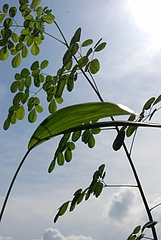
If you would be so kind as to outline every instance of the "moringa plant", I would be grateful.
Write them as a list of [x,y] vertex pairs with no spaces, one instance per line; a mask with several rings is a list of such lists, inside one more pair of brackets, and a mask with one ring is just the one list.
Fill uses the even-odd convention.
[[[59,25],[56,21],[51,9],[40,6],[41,0],[19,0],[19,7],[10,7],[7,3],[3,5],[0,14],[1,31],[0,38],[0,59],[3,61],[11,59],[11,66],[15,69],[20,66],[23,59],[27,58],[31,55],[37,56],[41,50],[41,44],[45,41],[45,37],[50,37],[53,41],[57,41],[66,47],[66,51],[62,57],[62,63],[54,76],[45,72],[49,64],[49,60],[45,59],[41,62],[37,60],[24,68],[19,72],[15,72],[14,79],[10,87],[10,91],[14,96],[5,121],[3,126],[4,130],[9,129],[10,125],[17,123],[17,120],[23,120],[27,114],[28,122],[32,123],[36,121],[39,113],[43,113],[43,108],[41,104],[42,92],[46,93],[46,103],[48,107],[49,115],[44,120],[36,129],[29,141],[28,148],[13,177],[4,201],[0,215],[1,220],[12,188],[19,172],[30,151],[39,145],[59,135],[62,135],[48,170],[50,174],[54,169],[56,164],[60,166],[72,160],[73,152],[76,148],[76,142],[81,141],[91,148],[95,147],[95,136],[103,130],[107,130],[116,131],[116,137],[113,141],[113,150],[117,152],[120,148],[124,149],[127,159],[130,165],[136,182],[136,186],[141,196],[149,221],[141,229],[140,225],[135,228],[128,238],[129,240],[146,238],[144,231],[147,227],[151,229],[154,240],[158,240],[155,226],[157,222],[153,220],[152,212],[149,206],[138,175],[132,159],[131,154],[136,134],[140,127],[156,127],[160,129],[161,125],[149,122],[153,116],[161,107],[157,107],[161,100],[161,95],[157,97],[151,97],[143,106],[139,114],[123,105],[104,101],[94,77],[100,71],[100,63],[96,55],[106,47],[106,42],[103,42],[102,38],[95,43],[91,38],[81,41],[81,28],[77,29],[69,42],[68,42]],[[72,199],[67,201],[60,206],[54,220],[54,222],[68,210],[73,211],[77,205],[81,203],[83,199],[88,200],[92,194],[98,199],[103,189],[108,187],[105,181],[105,164],[102,164],[94,173],[90,185],[85,189],[79,189],[75,191]],[[72,94],[81,74],[98,97],[98,102],[87,102],[79,104],[74,104],[57,110],[57,106],[63,103],[65,90]],[[53,24],[60,34],[60,39],[46,31],[47,24]],[[126,138],[132,137],[132,142],[129,150],[124,142]],[[116,121],[114,116],[129,115],[128,119]],[[21,18],[21,23],[17,22],[17,17]]]

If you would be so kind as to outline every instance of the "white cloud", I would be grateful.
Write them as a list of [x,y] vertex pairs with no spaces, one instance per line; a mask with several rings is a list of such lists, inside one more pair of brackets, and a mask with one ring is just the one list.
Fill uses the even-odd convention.
[[82,235],[77,236],[73,235],[66,237],[61,234],[58,229],[55,229],[50,228],[46,229],[42,237],[41,236],[41,240],[92,240],[92,238],[90,237],[86,237]]

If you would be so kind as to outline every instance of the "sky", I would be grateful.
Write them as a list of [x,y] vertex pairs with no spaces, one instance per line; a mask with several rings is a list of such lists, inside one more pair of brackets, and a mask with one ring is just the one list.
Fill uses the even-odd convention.
[[[92,197],[87,201],[83,201],[72,213],[68,212],[54,224],[53,219],[62,203],[72,198],[74,192],[80,188],[86,188],[91,181],[92,175],[102,163],[106,164],[106,176],[105,180],[107,184],[130,184],[135,185],[135,180],[122,148],[117,152],[112,151],[112,143],[116,136],[116,131],[103,131],[96,138],[96,145],[92,150],[81,142],[78,143],[71,162],[61,167],[57,167],[50,175],[47,171],[59,141],[59,137],[49,141],[36,148],[30,153],[19,174],[13,188],[0,226],[0,240],[100,240],[104,239],[111,240],[126,239],[137,225],[142,225],[148,221],[138,190],[134,188],[106,188],[98,199]],[[122,104],[139,113],[147,100],[151,97],[160,95],[161,85],[160,81],[161,75],[161,18],[160,14],[161,4],[159,0],[84,0],[80,1],[70,0],[57,0],[53,1],[43,0],[41,6],[48,6],[52,9],[57,22],[69,42],[77,27],[82,27],[82,41],[91,38],[96,42],[101,38],[107,43],[107,47],[97,55],[101,63],[101,70],[94,76],[104,101]],[[54,75],[60,67],[65,48],[61,44],[46,36],[40,55],[36,57],[31,56],[24,60],[21,66],[16,69],[12,69],[9,61],[1,62],[0,69],[1,74],[0,89],[0,126],[0,204],[1,206],[13,175],[20,161],[27,150],[28,141],[35,129],[48,114],[45,103],[42,97],[42,104],[44,108],[44,113],[39,115],[38,120],[33,124],[28,123],[26,119],[13,124],[8,131],[3,131],[3,124],[12,101],[12,95],[9,89],[15,73],[20,72],[23,67],[29,67],[33,61],[47,59],[51,62],[46,70],[49,74]],[[161,192],[160,187],[161,177],[160,173],[161,169],[160,160],[161,153],[160,142],[160,129],[143,129],[138,131],[132,153],[132,157],[148,200],[149,206],[152,207],[161,202]],[[65,92],[63,106],[86,102],[100,101],[84,78],[80,76],[72,93]],[[156,226],[159,239],[161,235],[161,207],[157,207],[153,212],[154,220],[158,222]],[[57,37],[61,37],[53,24],[45,30]],[[161,122],[161,114],[159,110],[152,120],[157,123]],[[5,2],[13,7],[13,1],[1,0],[1,8]],[[126,139],[127,146],[130,147],[131,139]],[[18,1],[14,1],[14,5],[18,7]],[[126,120],[128,116],[120,117]],[[149,237],[151,233],[146,231]]]

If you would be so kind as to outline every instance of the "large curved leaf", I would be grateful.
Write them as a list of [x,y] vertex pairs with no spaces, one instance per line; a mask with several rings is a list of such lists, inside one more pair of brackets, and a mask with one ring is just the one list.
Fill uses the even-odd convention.
[[89,123],[91,121],[96,121],[102,118],[108,117],[111,116],[122,115],[135,114],[133,111],[122,105],[106,102],[90,102],[92,103],[87,103],[69,106],[69,107],[62,108],[46,118],[38,127],[35,131],[30,140],[28,145],[28,149],[31,149],[35,147],[43,142],[48,140],[53,137],[62,133],[62,132],[85,123]]

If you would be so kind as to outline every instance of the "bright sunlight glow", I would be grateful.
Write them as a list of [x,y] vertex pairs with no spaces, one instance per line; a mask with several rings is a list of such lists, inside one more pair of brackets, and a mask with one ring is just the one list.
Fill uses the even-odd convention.
[[143,31],[144,31],[151,34],[151,39],[153,43],[156,48],[161,48],[161,0],[128,0],[128,4],[131,10],[133,16],[139,27],[143,29]]

